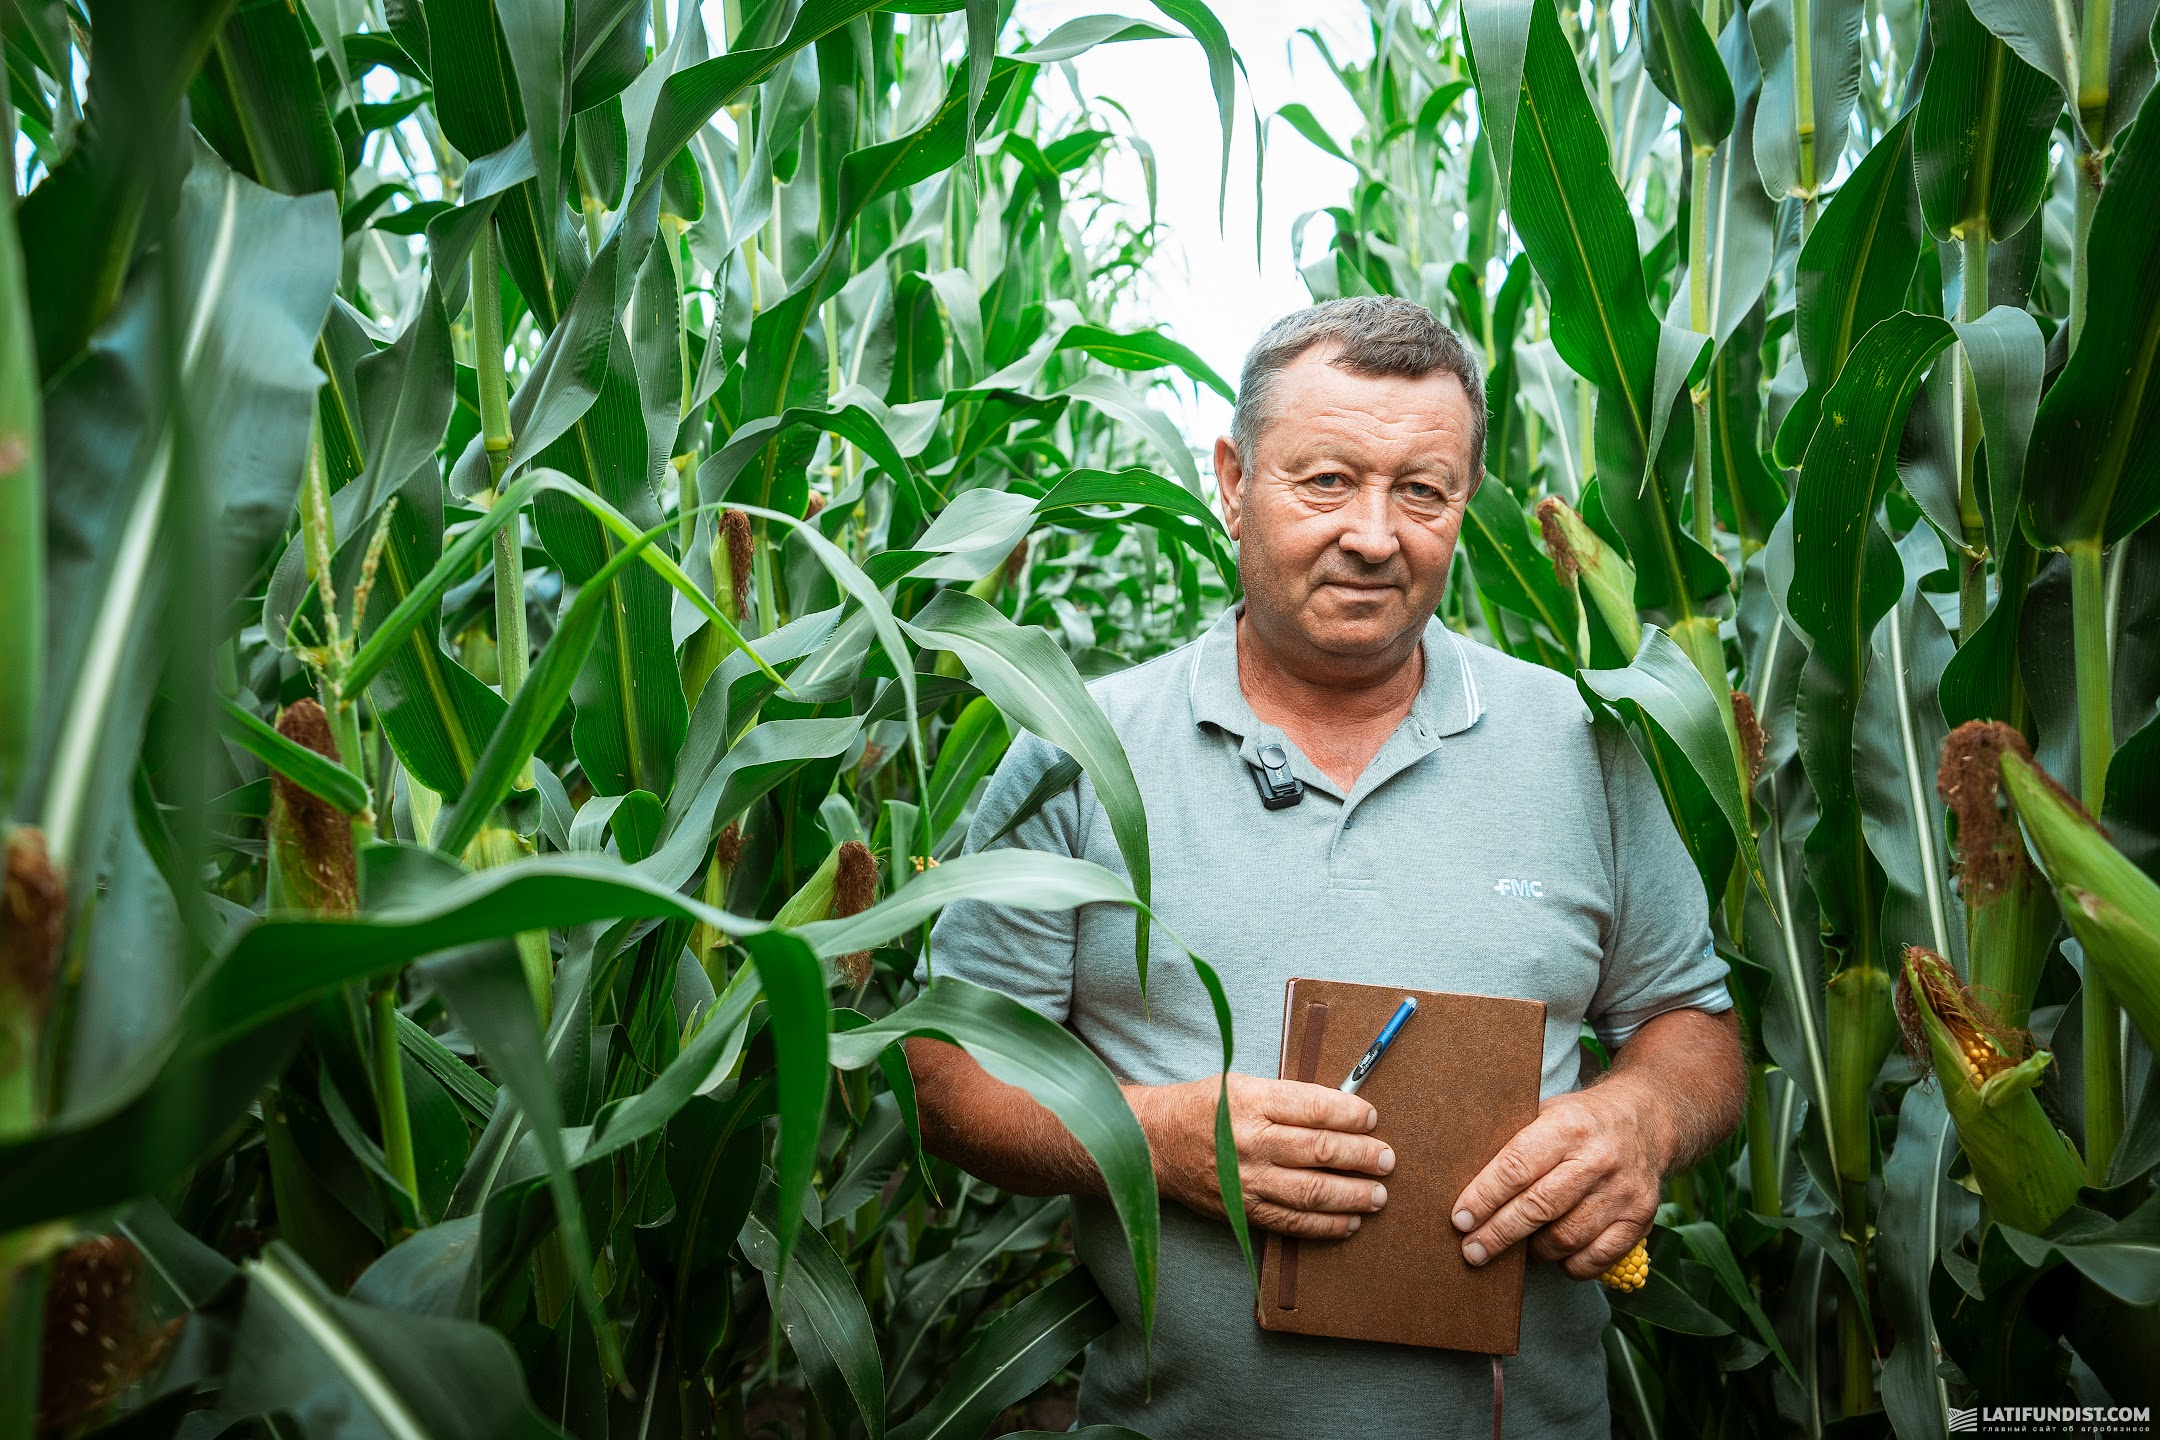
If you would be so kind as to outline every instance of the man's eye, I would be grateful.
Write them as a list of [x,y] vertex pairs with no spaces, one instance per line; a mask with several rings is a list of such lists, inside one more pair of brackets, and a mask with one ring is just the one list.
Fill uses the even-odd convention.
[[1324,489],[1335,489],[1347,487],[1350,483],[1348,477],[1336,472],[1325,472],[1311,477],[1309,483]]

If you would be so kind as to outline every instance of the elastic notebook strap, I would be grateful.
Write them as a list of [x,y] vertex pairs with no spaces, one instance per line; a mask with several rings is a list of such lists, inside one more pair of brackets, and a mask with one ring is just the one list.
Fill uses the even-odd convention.
[[[1329,1007],[1325,1002],[1315,1001],[1305,1005],[1300,1052],[1295,1079],[1310,1083],[1316,1078],[1322,1040],[1326,1026]],[[1284,1236],[1280,1242],[1276,1292],[1277,1309],[1296,1310],[1300,1246],[1296,1236]]]
[[1501,1356],[1493,1353],[1491,1359],[1493,1404],[1492,1408],[1493,1422],[1492,1430],[1493,1440],[1502,1440],[1503,1398],[1504,1387]]

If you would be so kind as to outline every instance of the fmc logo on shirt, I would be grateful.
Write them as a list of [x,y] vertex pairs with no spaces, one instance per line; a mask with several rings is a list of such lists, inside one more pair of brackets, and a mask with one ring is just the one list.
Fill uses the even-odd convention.
[[1543,898],[1544,892],[1542,881],[1503,878],[1496,881],[1493,887],[1494,893],[1524,898]]

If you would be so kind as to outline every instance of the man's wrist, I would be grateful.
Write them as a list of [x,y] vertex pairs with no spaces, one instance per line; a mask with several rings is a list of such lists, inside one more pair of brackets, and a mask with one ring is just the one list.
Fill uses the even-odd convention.
[[1610,1107],[1610,1123],[1623,1127],[1621,1133],[1634,1133],[1644,1145],[1660,1179],[1683,1167],[1684,1142],[1667,1099],[1645,1077],[1616,1070],[1585,1093]]

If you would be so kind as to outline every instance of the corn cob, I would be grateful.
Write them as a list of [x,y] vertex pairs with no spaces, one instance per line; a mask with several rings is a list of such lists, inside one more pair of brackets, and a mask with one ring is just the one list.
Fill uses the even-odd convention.
[[2001,756],[2000,771],[2027,840],[2086,959],[2150,1042],[2160,1043],[2160,887],[2110,842],[2105,831],[2026,754],[2014,748]]
[[2057,927],[2057,908],[2045,882],[2034,870],[2002,801],[1999,765],[2004,753],[2023,748],[2023,736],[2000,722],[1967,722],[1951,733],[1944,746],[1937,779],[1938,794],[1954,815],[1959,890],[1966,910],[1969,972],[1973,989],[2007,1026],[2024,1027]]
[[2073,1203],[2087,1176],[2076,1151],[2048,1118],[2033,1091],[2053,1059],[2046,1051],[2031,1051],[2023,1032],[2003,1028],[1959,983],[1949,964],[1932,951],[1908,946],[1897,996],[1908,1052],[1923,1066],[1931,1065],[1972,1170],[1996,1220],[2022,1230],[2041,1233]]
[[[1586,593],[1624,653],[1631,659],[1640,642],[1641,624],[1635,605],[1635,575],[1631,564],[1612,548],[1563,500],[1549,496],[1537,505],[1537,517],[1560,582]],[[1586,657],[1590,654],[1587,609],[1580,611],[1579,653]]]
[[1638,1239],[1630,1250],[1599,1276],[1600,1283],[1608,1289],[1618,1292],[1639,1291],[1647,1285],[1650,1265],[1645,1237]]
[[[775,925],[793,927],[833,918],[846,918],[869,908],[876,898],[876,861],[861,841],[850,840],[834,846],[820,866],[783,905],[774,918]],[[833,963],[838,980],[852,989],[868,979],[871,967],[871,955],[866,951],[841,956]]]
[[[1898,1035],[1891,1002],[1895,982],[1879,964],[1851,963],[1830,978],[1826,986],[1829,1086],[1828,1104],[1835,1112],[1833,1167],[1855,1201],[1867,1183],[1873,1160],[1872,1133],[1868,1122],[1871,1089]],[[1849,1205],[1855,1225],[1862,1209]]]

